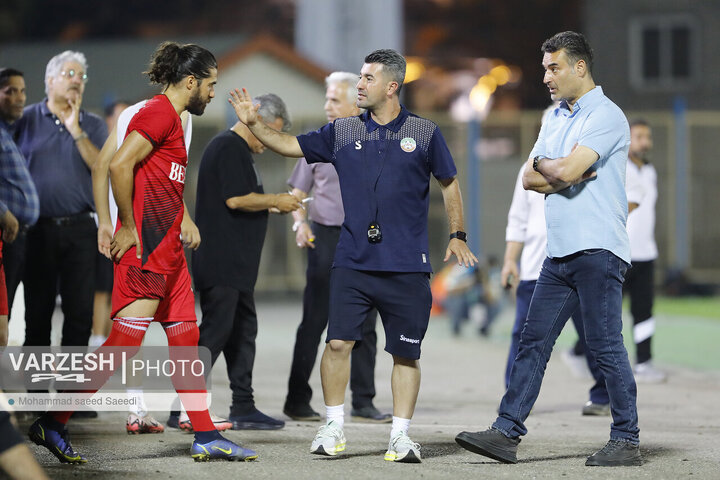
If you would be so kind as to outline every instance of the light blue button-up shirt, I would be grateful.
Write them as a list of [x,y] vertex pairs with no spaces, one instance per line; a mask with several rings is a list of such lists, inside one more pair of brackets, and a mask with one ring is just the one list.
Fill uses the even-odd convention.
[[626,228],[627,202],[625,187],[626,166],[630,141],[630,133],[628,123],[621,109],[604,95],[601,87],[597,86],[577,100],[571,113],[565,100],[546,117],[530,158],[540,155],[551,158],[567,157],[576,144],[590,148],[598,154],[600,158],[590,167],[597,172],[597,177],[546,196],[545,206],[548,239],[547,244],[548,256],[552,258],[564,257],[586,249],[606,249],[630,264],[630,247]]

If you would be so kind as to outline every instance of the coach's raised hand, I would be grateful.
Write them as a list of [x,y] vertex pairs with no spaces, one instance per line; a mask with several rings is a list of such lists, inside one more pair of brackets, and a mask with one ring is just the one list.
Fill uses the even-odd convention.
[[258,118],[257,111],[261,105],[253,105],[252,99],[246,89],[244,87],[242,90],[236,89],[230,92],[229,102],[233,107],[239,120],[249,127],[254,125],[257,121]]
[[233,107],[240,122],[244,123],[250,130],[255,137],[267,147],[279,154],[288,157],[302,157],[303,153],[295,136],[289,135],[283,132],[278,131],[272,128],[263,122],[257,112],[260,107],[259,103],[255,104],[246,89],[236,89],[230,92],[229,102]]

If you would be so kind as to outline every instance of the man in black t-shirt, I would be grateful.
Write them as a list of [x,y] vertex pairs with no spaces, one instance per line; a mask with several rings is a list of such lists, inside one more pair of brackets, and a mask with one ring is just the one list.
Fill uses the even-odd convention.
[[[268,212],[287,213],[300,208],[301,204],[296,197],[287,193],[265,194],[260,176],[253,160],[252,153],[262,153],[265,148],[242,122],[237,122],[232,128],[215,136],[205,149],[199,171],[196,210],[196,221],[202,240],[200,247],[193,254],[192,262],[195,287],[199,291],[202,312],[199,345],[210,348],[213,365],[221,352],[225,355],[232,396],[229,419],[233,424],[233,429],[278,429],[284,427],[284,422],[270,417],[256,409],[253,398],[252,377],[257,329],[257,320],[253,295],[258,273],[261,252],[267,228]],[[273,93],[255,97],[254,102],[260,105],[258,112],[265,124],[272,128],[283,131],[289,129],[290,122],[285,103]]]

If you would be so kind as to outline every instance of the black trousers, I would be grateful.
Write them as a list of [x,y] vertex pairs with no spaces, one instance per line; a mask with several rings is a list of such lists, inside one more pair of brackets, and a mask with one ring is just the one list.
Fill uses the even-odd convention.
[[66,346],[86,346],[91,333],[95,276],[95,260],[97,248],[97,228],[90,214],[82,214],[60,221],[41,217],[37,224],[28,231],[25,256],[26,266],[24,279],[26,315],[26,331],[25,346],[35,346],[50,345],[51,321],[58,291],[61,295],[64,318],[61,345]]
[[231,416],[241,416],[251,414],[255,409],[252,385],[252,377],[256,348],[255,342],[258,326],[253,291],[244,291],[228,286],[216,286],[199,291],[202,314],[202,320],[200,327],[199,345],[210,349],[213,366],[221,352],[226,360],[228,376],[232,393]]
[[629,296],[631,313],[633,318],[634,330],[634,338],[636,346],[636,362],[641,363],[651,360],[652,355],[651,348],[651,340],[655,330],[653,317],[654,291],[654,261],[633,261],[631,269],[628,270],[623,287],[623,293]]
[[[315,237],[315,249],[308,249],[307,283],[304,291],[303,308],[303,316],[297,332],[286,400],[286,406],[309,405],[313,393],[309,381],[317,356],[320,340],[328,322],[330,272],[341,227],[329,227],[313,222],[311,226]],[[363,326],[363,340],[357,343],[352,353],[351,364],[350,386],[352,394],[352,407],[356,409],[371,406],[375,394],[374,375],[377,346],[376,324],[377,314],[376,310],[371,310]]]
[[18,233],[17,237],[13,243],[3,242],[2,253],[2,259],[5,273],[8,299],[9,309],[11,313],[15,295],[18,285],[22,280],[24,275],[27,234],[26,230],[22,229]]
[[[629,295],[631,314],[633,318],[633,334],[636,347],[636,363],[643,363],[652,359],[652,352],[651,343],[655,328],[653,315],[654,295],[654,260],[649,261],[634,261],[631,268],[627,271],[623,285],[623,295]],[[576,343],[573,351],[575,355],[584,355],[586,350],[584,342],[581,337]]]

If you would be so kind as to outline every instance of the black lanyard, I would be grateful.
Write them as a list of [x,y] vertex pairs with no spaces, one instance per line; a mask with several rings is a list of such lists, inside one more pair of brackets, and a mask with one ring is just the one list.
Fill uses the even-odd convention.
[[366,151],[363,156],[365,161],[365,171],[366,183],[368,190],[371,218],[373,219],[373,223],[377,223],[378,218],[379,208],[377,197],[377,188],[385,163],[388,150],[390,146],[390,141],[387,137],[387,129],[380,127],[379,128],[385,138],[384,140],[384,150],[381,159],[380,168],[374,181],[370,182],[367,177],[370,171],[370,166],[368,156],[375,153]]

